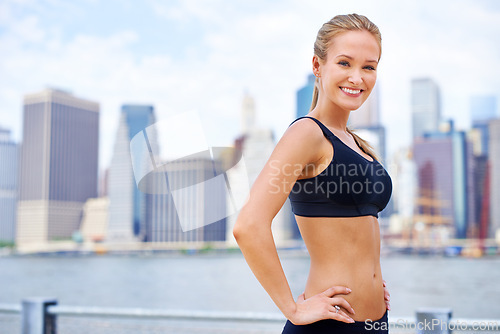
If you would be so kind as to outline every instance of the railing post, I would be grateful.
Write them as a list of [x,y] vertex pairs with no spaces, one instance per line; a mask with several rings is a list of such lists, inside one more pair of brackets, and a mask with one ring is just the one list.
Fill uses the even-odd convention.
[[452,316],[452,310],[448,308],[421,308],[416,310],[416,326],[417,334],[452,334],[449,324]]
[[56,316],[48,313],[47,310],[49,306],[57,305],[57,299],[53,298],[46,298],[40,297],[38,298],[29,298],[22,301],[21,323],[22,327],[22,334],[56,334]]

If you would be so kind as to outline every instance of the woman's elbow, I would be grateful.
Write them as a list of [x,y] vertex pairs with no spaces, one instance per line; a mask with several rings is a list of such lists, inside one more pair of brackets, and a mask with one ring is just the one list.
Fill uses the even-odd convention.
[[233,235],[237,242],[249,235],[254,235],[252,234],[258,233],[259,227],[262,223],[257,222],[254,216],[247,214],[244,207],[240,212],[233,228]]
[[233,228],[233,235],[236,241],[239,242],[244,235],[247,235],[249,230],[249,222],[240,214],[237,219]]

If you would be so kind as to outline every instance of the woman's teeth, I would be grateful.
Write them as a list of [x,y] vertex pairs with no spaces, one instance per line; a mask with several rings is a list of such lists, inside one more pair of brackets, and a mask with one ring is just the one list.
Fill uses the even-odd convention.
[[355,90],[347,88],[341,87],[341,89],[345,92],[349,94],[358,94],[362,91],[360,90]]

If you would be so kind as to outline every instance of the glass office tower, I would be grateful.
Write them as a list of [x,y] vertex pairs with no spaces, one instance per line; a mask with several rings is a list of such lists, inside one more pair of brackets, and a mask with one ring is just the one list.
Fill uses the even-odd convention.
[[97,197],[99,124],[99,103],[75,97],[70,93],[54,89],[46,89],[41,92],[24,96],[23,135],[21,154],[20,185],[18,208],[17,245],[42,244],[54,240],[69,239],[74,231],[78,230],[81,218],[82,208],[87,198]]
[[[147,127],[155,122],[154,107],[149,105],[123,105],[121,109],[119,125],[117,132],[109,173],[108,194],[110,202],[109,211],[108,240],[117,242],[120,241],[143,241],[146,231],[146,195],[139,190],[134,177],[130,149],[130,141],[136,134],[142,131]],[[137,157],[144,156],[139,152],[135,152]]]

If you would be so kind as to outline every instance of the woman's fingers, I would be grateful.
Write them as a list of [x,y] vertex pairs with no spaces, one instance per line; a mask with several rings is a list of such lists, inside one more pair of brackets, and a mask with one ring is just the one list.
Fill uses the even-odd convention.
[[353,323],[354,321],[348,314],[354,314],[354,311],[350,305],[342,296],[351,292],[351,290],[345,287],[339,286],[335,286],[309,298],[305,299],[304,292],[298,297],[296,302],[297,308],[290,320],[297,325],[311,323],[320,320],[329,318],[348,323]]
[[387,310],[390,310],[390,294],[387,288],[387,284],[385,280],[383,280],[384,292],[384,298],[386,305]]
[[340,297],[332,297],[331,300],[332,305],[337,305],[341,307],[346,310],[352,314],[355,314],[354,310],[351,306],[344,298]]
[[352,290],[346,287],[340,286],[334,286],[324,291],[323,294],[328,297],[333,297],[334,295],[341,294],[349,294]]
[[390,295],[387,293],[385,297],[385,301],[387,310],[390,310]]
[[340,297],[336,297],[336,295],[344,295],[348,294],[353,291],[352,290],[346,287],[342,286],[334,286],[324,291],[323,294],[324,295],[330,298],[331,300],[332,305],[338,305],[342,307],[349,312],[353,314],[355,313],[353,308],[350,305],[344,298]]
[[329,317],[336,320],[349,323],[354,323],[354,320],[342,310],[339,310],[337,313],[337,309],[334,309],[336,308],[332,306],[332,307],[330,310]]

